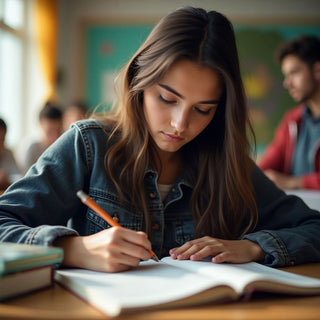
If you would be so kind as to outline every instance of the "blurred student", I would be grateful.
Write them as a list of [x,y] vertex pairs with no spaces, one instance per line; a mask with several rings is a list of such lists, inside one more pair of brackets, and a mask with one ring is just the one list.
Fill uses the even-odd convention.
[[265,173],[279,188],[286,189],[316,189],[320,190],[320,39],[314,36],[301,36],[293,41],[283,44],[276,53],[276,57],[281,64],[282,72],[284,76],[284,86],[288,91],[291,96],[299,105],[287,112],[284,116],[276,130],[274,139],[267,148],[266,151],[258,163],[260,167]]
[[63,130],[63,114],[60,108],[52,103],[51,102],[47,102],[40,112],[39,115],[39,121],[41,132],[41,137],[37,140],[30,143],[24,151],[20,155],[20,164],[25,173],[29,169],[31,165],[35,163],[41,154],[62,134]]
[[71,124],[79,120],[84,120],[87,116],[87,109],[86,105],[82,102],[76,102],[72,104],[64,111],[63,116],[63,127],[64,131],[68,130],[70,128]]
[[5,142],[6,135],[7,131],[7,126],[4,120],[0,118],[0,190],[4,190],[12,183],[16,180],[21,177],[21,172],[20,172],[12,151],[6,147]]

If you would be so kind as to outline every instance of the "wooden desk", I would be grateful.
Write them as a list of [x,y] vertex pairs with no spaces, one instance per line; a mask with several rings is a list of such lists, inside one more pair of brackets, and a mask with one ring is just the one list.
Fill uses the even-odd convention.
[[[267,295],[259,295],[247,302],[239,302],[216,305],[208,305],[195,308],[168,310],[126,315],[116,318],[119,320],[186,320],[201,320],[205,319],[232,320],[257,320],[261,319],[268,320],[288,319],[293,320],[320,320],[320,296],[306,297],[298,297]],[[84,320],[108,319],[108,318],[75,296],[56,284],[53,288],[44,290],[0,304],[0,319],[13,320],[11,319],[48,320],[66,320],[71,319]],[[296,266],[282,269],[295,273],[320,278],[320,263]]]

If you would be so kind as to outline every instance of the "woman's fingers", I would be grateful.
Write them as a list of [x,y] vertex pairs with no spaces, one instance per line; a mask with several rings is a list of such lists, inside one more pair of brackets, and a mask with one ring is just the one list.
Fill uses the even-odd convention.
[[108,272],[117,272],[126,270],[139,264],[140,260],[148,260],[150,257],[149,249],[151,246],[150,242],[144,232],[138,232],[119,227],[114,227],[102,231],[92,235],[80,237],[65,237],[56,240],[55,244],[63,248],[65,253],[63,264],[67,266],[77,267],[99,271]]
[[192,256],[193,256],[193,260],[199,260],[211,254],[212,248],[215,244],[216,240],[213,238],[208,237],[205,237],[197,239],[185,243],[185,244],[180,247],[170,250],[170,255],[175,259],[183,260],[188,259]]
[[195,261],[200,260],[206,257],[213,256],[212,262],[217,263],[227,262],[232,263],[243,263],[253,261],[258,261],[264,258],[265,254],[259,245],[248,240],[224,240],[208,237],[205,237],[187,242],[183,246],[170,250],[170,254],[173,259],[184,260],[189,259]]

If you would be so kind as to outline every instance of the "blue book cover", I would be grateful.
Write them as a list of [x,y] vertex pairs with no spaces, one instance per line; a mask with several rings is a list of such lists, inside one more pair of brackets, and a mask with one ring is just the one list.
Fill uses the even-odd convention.
[[24,244],[11,243],[7,242],[2,242],[0,245],[0,278],[7,274],[10,274],[15,272],[38,267],[42,266],[58,264],[62,262],[63,258],[63,248],[45,246]]

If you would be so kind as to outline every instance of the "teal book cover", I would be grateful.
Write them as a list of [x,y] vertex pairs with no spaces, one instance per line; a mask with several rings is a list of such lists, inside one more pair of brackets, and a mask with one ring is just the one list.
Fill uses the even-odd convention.
[[23,244],[12,243],[6,242],[2,242],[0,245],[0,278],[7,274],[10,274],[15,272],[38,267],[42,266],[58,264],[62,262],[63,258],[63,252],[62,248],[46,246]]

